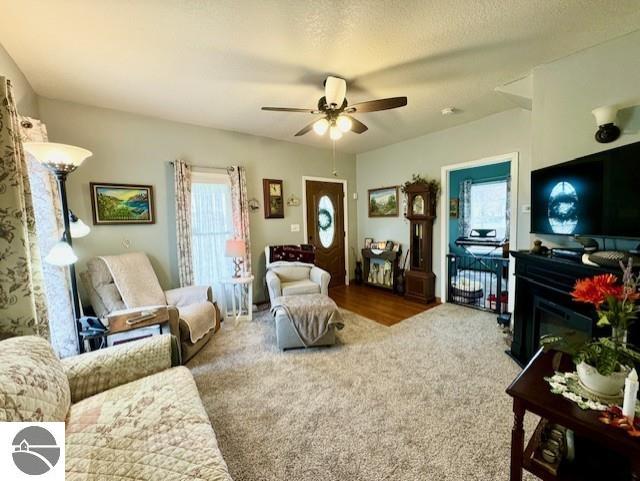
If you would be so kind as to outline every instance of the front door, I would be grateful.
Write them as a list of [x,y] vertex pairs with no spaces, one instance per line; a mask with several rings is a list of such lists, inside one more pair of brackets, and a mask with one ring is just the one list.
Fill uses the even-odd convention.
[[343,184],[339,183],[315,181],[306,181],[306,199],[308,243],[314,245],[316,249],[316,265],[330,273],[331,277],[330,287],[345,285],[346,272],[345,265],[345,235],[343,202],[344,198]]

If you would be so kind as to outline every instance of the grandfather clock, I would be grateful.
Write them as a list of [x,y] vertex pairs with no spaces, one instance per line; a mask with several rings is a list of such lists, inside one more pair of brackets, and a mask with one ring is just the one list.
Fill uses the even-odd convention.
[[409,269],[405,275],[405,296],[414,300],[429,303],[435,300],[435,275],[432,270],[433,224],[436,214],[436,199],[431,192],[427,184],[415,183],[406,188],[408,205],[406,217],[410,222],[410,247],[409,254],[410,258]]

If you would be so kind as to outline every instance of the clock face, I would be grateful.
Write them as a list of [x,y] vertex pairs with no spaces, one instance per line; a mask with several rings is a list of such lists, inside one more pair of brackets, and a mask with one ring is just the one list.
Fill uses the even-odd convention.
[[273,196],[281,196],[281,188],[280,184],[270,184],[270,195]]

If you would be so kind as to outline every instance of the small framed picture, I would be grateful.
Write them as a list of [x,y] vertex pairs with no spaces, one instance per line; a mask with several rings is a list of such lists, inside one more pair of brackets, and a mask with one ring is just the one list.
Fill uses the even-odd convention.
[[283,182],[282,180],[272,179],[263,179],[263,191],[264,201],[265,217],[266,219],[277,218],[284,218],[284,205]]
[[364,245],[365,249],[368,249],[372,247],[373,242],[373,238],[365,238],[364,241]]
[[386,241],[385,248],[385,250],[390,251],[392,251],[394,247],[394,242],[389,240],[390,241]]
[[457,198],[451,198],[450,201],[450,209],[449,214],[451,218],[458,218],[459,216],[459,199]]
[[91,182],[90,184],[93,225],[149,224],[155,224],[153,187],[150,185],[118,184],[112,183],[101,183]]
[[375,189],[370,189],[368,192],[368,217],[395,217],[399,215],[398,198],[398,186],[393,186],[391,187],[387,187]]

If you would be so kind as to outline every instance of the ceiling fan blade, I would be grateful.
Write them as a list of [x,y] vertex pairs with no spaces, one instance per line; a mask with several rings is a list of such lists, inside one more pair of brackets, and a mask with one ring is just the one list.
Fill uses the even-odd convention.
[[295,134],[295,136],[300,136],[304,135],[313,129],[313,124],[314,126],[315,121],[307,125]]
[[405,106],[407,105],[407,97],[395,97],[391,98],[381,99],[362,102],[350,106],[345,110],[350,113],[357,112],[361,113],[378,111],[392,109]]
[[364,124],[358,120],[350,116],[348,116],[352,122],[352,126],[351,131],[355,133],[359,134],[363,133],[368,130],[368,127]]
[[308,109],[296,108],[276,107],[262,107],[261,110],[266,111],[276,111],[289,112],[310,113],[317,113],[319,112],[315,109]]

